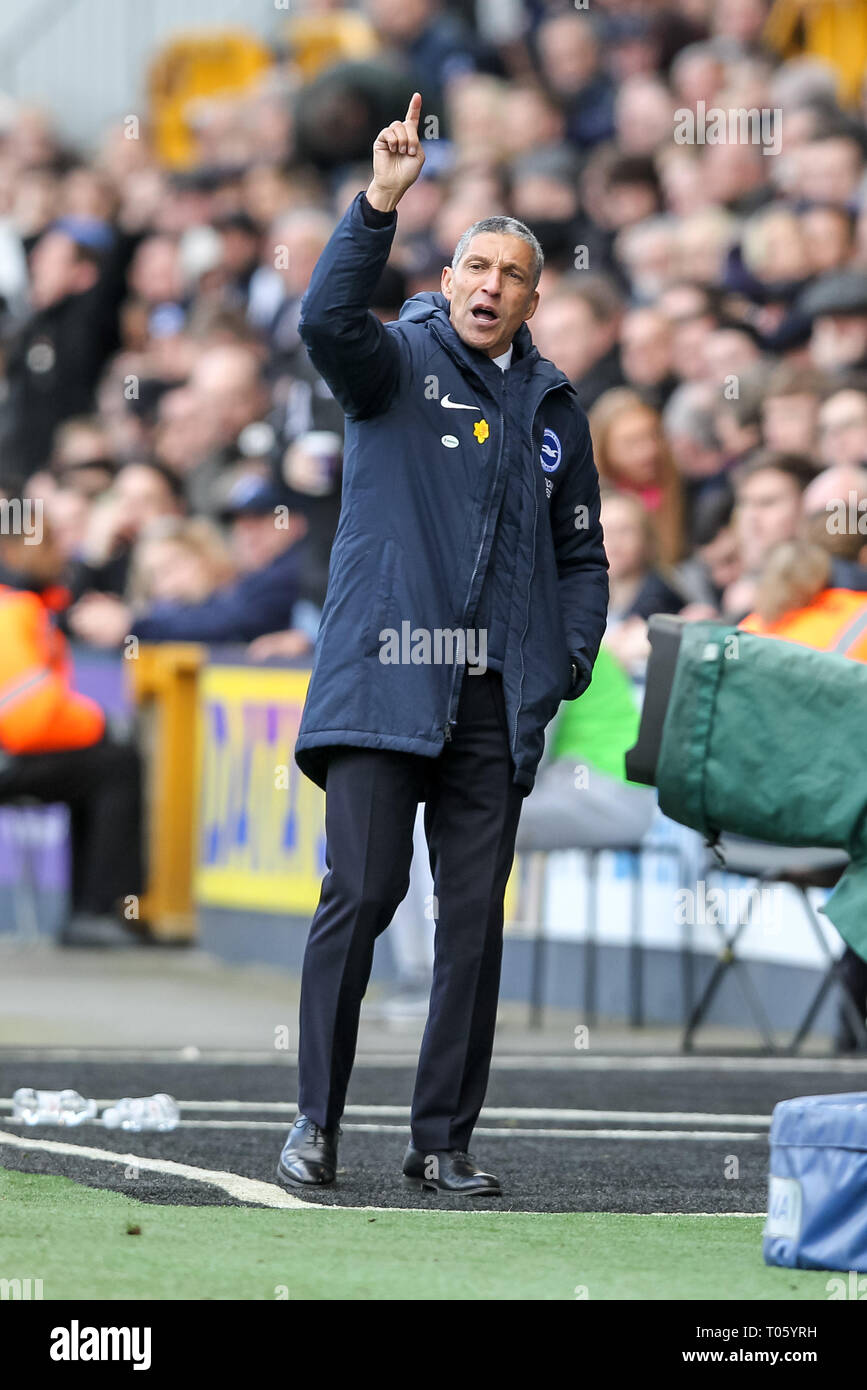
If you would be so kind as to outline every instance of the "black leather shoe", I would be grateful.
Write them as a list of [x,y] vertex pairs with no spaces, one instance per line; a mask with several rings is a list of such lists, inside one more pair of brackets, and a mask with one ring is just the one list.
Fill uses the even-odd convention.
[[481,1170],[467,1152],[456,1150],[434,1150],[424,1153],[409,1144],[403,1163],[403,1172],[409,1184],[418,1188],[449,1193],[461,1196],[501,1196],[500,1181],[494,1176]]
[[298,1115],[281,1153],[277,1171],[278,1181],[285,1186],[327,1185],[335,1180],[337,1166],[337,1141],[341,1132],[339,1127],[326,1131],[304,1115]]

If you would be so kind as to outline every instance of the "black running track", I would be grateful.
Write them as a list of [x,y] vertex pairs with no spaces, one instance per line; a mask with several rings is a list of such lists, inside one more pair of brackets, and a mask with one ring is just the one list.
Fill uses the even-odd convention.
[[[501,1178],[505,1195],[474,1205],[529,1212],[762,1212],[766,1206],[768,1160],[767,1126],[755,1121],[735,1125],[730,1116],[770,1117],[775,1102],[791,1096],[865,1090],[867,1066],[829,1062],[799,1070],[784,1061],[752,1061],[749,1065],[716,1059],[671,1060],[579,1058],[496,1061],[479,1127],[471,1149],[476,1158]],[[98,1100],[167,1091],[182,1103],[182,1120],[231,1120],[240,1127],[182,1126],[168,1134],[119,1134],[94,1123],[74,1129],[34,1128],[11,1122],[9,1105],[0,1108],[0,1130],[122,1153],[164,1159],[273,1183],[278,1153],[295,1112],[192,1109],[192,1102],[294,1102],[297,1072],[291,1062],[178,1061],[175,1053],[163,1060],[58,1060],[32,1052],[0,1054],[0,1097],[8,1101],[16,1087],[73,1088]],[[357,1207],[450,1206],[457,1200],[417,1192],[403,1184],[399,1170],[409,1133],[406,1117],[349,1112],[344,1118],[337,1183],[304,1196],[304,1200]],[[20,1150],[0,1141],[0,1166],[15,1170],[62,1175],[91,1186],[119,1191],[147,1202],[202,1205],[233,1204],[233,1198],[202,1181],[142,1170],[132,1183],[122,1165],[36,1150]],[[348,1106],[409,1106],[414,1072],[413,1060],[378,1059],[356,1065]],[[490,1109],[581,1110],[628,1113],[588,1118],[489,1114]],[[589,1130],[614,1130],[625,1137],[580,1137]],[[525,1129],[556,1130],[557,1134],[537,1136],[508,1132]],[[685,1131],[722,1132],[725,1137],[691,1138]],[[658,1130],[678,1131],[674,1139],[654,1136]]]

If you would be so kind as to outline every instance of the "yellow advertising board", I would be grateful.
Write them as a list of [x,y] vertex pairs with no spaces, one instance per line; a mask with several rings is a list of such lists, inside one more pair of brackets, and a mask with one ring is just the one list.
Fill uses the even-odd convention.
[[[202,668],[199,679],[198,751],[198,835],[194,896],[200,904],[310,916],[315,911],[325,867],[324,793],[299,771],[294,761],[293,752],[309,679],[309,671],[212,665]],[[512,873],[506,895],[506,919],[514,912],[516,873]]]
[[295,765],[293,751],[309,678],[309,671],[211,665],[201,671],[199,689],[199,804],[195,894],[198,903],[306,915],[315,909],[325,866],[324,795]]

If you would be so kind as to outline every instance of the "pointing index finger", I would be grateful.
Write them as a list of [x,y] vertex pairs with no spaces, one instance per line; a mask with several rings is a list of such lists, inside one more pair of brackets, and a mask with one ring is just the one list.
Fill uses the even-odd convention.
[[415,92],[411,98],[405,119],[405,124],[411,124],[417,128],[418,121],[420,116],[422,103],[421,93]]

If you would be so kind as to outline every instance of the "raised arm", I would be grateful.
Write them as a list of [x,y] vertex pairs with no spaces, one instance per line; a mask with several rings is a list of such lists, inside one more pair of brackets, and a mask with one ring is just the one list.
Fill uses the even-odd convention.
[[397,203],[419,174],[425,161],[418,135],[421,95],[414,93],[404,121],[396,121],[381,131],[373,145],[373,177],[366,192],[353,201],[320,257],[301,305],[300,334],[315,366],[348,416],[363,419],[386,409],[398,384],[400,348],[368,306],[387,260],[395,231]]

